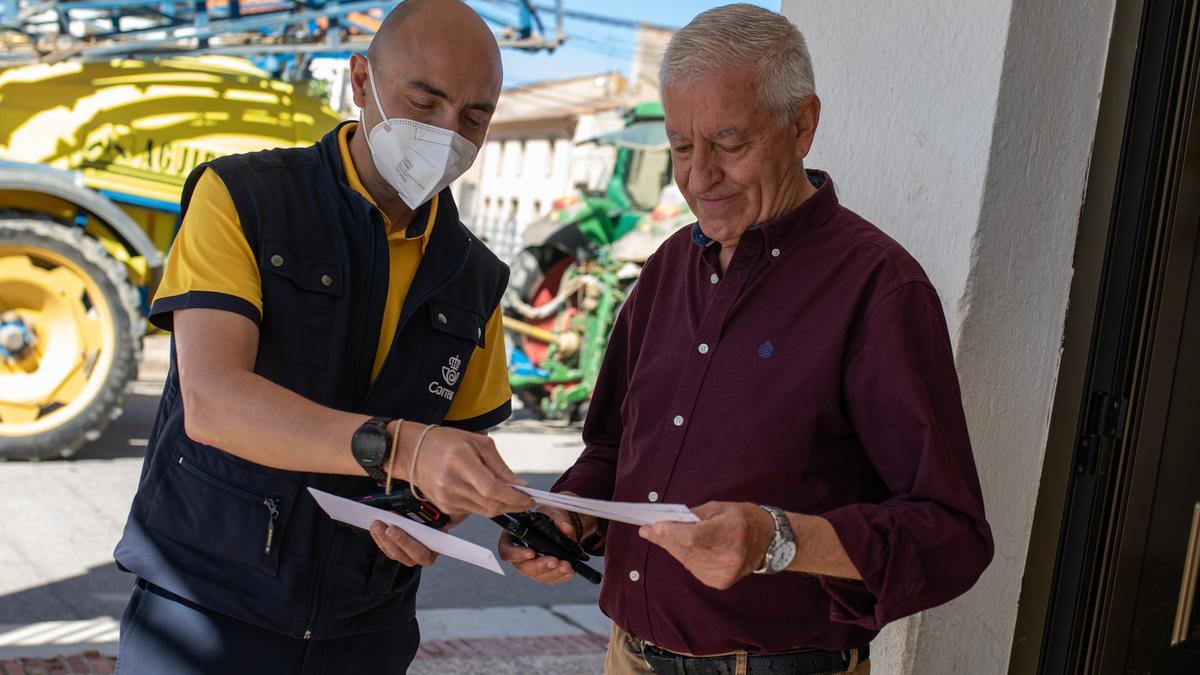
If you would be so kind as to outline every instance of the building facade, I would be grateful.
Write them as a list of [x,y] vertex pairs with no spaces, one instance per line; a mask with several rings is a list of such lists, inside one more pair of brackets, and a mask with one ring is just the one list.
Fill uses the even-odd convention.
[[[1157,363],[1195,364],[1178,336],[1195,334],[1195,306],[1179,298],[1177,316],[1165,309],[1173,297],[1187,298],[1187,275],[1172,279],[1172,264],[1190,269],[1195,240],[1196,211],[1195,139],[1200,123],[1187,126],[1199,87],[1195,62],[1197,2],[1105,0],[1050,3],[1022,0],[969,3],[929,0],[890,4],[857,0],[783,0],[782,11],[806,35],[813,57],[823,119],[808,164],[829,171],[844,202],[899,240],[922,263],[940,294],[948,322],[997,555],[974,589],[950,603],[889,626],[872,646],[873,673],[1200,673],[1195,567],[1200,558],[1192,501],[1200,503],[1200,480],[1169,482],[1172,430],[1193,422],[1169,415],[1189,393],[1170,383],[1196,379]],[[1116,355],[1105,362],[1106,336],[1124,326]],[[1112,392],[1094,383],[1107,367],[1116,386]],[[1189,520],[1192,525],[1192,568],[1184,566]],[[1118,264],[1143,250],[1139,265]]]
[[603,189],[613,162],[613,148],[585,142],[591,138],[622,128],[624,110],[630,103],[626,78],[615,72],[507,88],[502,94],[485,143],[471,169],[452,186],[463,221],[501,257],[507,259],[518,250],[522,228],[550,211],[555,200],[584,189]]

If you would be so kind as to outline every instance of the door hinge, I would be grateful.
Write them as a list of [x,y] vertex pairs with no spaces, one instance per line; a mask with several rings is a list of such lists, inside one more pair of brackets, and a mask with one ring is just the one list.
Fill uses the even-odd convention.
[[1089,404],[1084,431],[1079,440],[1076,456],[1075,473],[1079,475],[1095,475],[1101,447],[1105,439],[1112,441],[1120,439],[1123,433],[1128,400],[1123,397],[1115,397],[1104,391],[1093,391]]

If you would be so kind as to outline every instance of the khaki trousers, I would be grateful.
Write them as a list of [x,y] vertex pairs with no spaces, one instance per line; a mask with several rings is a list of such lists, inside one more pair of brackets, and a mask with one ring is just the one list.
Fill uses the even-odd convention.
[[[653,671],[634,645],[628,633],[613,624],[612,630],[606,656],[604,675],[654,675]],[[870,671],[869,660],[860,663],[851,670],[834,673],[829,675],[839,675],[852,672],[858,675],[869,675]],[[746,663],[745,659],[739,659],[737,675],[746,675]]]

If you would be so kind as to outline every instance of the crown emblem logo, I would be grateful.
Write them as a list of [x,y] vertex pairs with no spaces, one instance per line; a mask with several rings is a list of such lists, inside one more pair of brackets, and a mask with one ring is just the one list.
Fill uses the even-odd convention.
[[450,358],[447,366],[442,367],[442,372],[443,378],[447,385],[454,386],[460,377],[460,370],[462,363],[461,359],[457,355]]

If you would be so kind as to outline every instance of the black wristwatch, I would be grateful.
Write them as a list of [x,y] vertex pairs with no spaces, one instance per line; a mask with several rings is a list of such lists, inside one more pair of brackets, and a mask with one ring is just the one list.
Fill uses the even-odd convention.
[[392,441],[391,436],[387,430],[387,425],[393,420],[376,416],[363,423],[355,432],[352,439],[351,448],[355,459],[367,472],[370,477],[376,480],[386,480],[386,472],[381,468],[390,456]]

